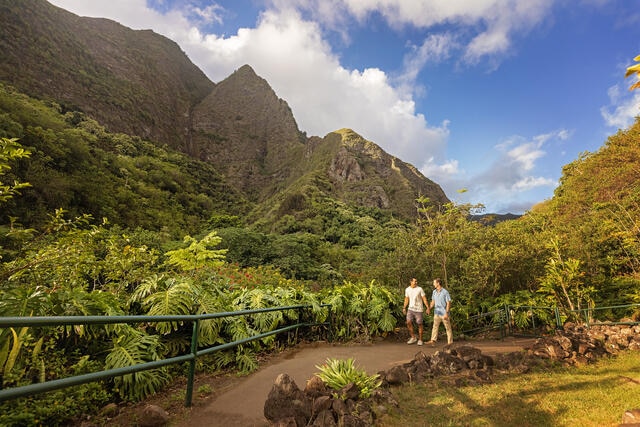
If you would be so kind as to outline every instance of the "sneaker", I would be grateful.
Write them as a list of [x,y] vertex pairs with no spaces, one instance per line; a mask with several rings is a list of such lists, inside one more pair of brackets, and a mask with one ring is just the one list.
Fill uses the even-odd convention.
[[407,342],[407,344],[413,344],[417,342],[417,339],[414,337],[410,338]]
[[429,340],[431,341],[429,341],[425,344],[430,345],[435,345],[435,341]]
[[418,346],[422,346],[423,345],[423,341],[422,340],[418,340],[417,343]]

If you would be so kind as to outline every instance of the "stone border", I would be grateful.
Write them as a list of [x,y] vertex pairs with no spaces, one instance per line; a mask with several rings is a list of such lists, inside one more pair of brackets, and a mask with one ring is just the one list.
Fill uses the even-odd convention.
[[[521,373],[528,372],[532,366],[541,366],[553,362],[569,365],[581,365],[593,362],[606,355],[615,355],[624,350],[640,350],[640,325],[617,325],[595,324],[590,327],[568,323],[551,335],[538,338],[532,346],[521,351],[497,354],[494,358],[483,354],[480,349],[469,345],[452,344],[430,356],[419,351],[412,361],[378,373],[382,381],[382,386],[373,392],[371,398],[358,399],[360,390],[353,383],[338,391],[328,389],[321,379],[315,376],[308,380],[304,390],[300,389],[288,374],[281,374],[277,377],[264,405],[264,417],[274,426],[301,427],[305,426],[322,427],[343,426],[348,427],[371,426],[376,424],[376,420],[391,408],[399,408],[399,404],[391,392],[391,387],[409,383],[421,383],[439,377],[455,386],[490,383],[494,372]],[[626,411],[623,417],[623,423],[637,423],[640,416],[640,409]]]

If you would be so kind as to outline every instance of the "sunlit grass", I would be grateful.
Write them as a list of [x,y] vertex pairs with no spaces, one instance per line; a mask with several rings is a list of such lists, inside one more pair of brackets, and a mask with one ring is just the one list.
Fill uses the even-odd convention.
[[595,364],[583,367],[573,367],[555,368],[528,374],[508,374],[495,379],[494,383],[489,385],[456,387],[443,384],[435,379],[419,385],[407,385],[392,389],[400,404],[400,410],[392,412],[381,419],[380,425],[388,427],[401,426],[506,426],[614,426],[620,424],[625,410],[640,408],[640,352],[627,352],[615,358],[605,358]]

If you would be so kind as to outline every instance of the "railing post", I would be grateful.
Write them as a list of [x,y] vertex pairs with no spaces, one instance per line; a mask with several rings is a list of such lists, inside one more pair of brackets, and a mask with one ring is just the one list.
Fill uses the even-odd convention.
[[189,369],[187,381],[187,386],[185,402],[185,406],[188,407],[192,406],[193,390],[195,375],[196,363],[198,343],[199,327],[199,320],[197,317],[192,324],[191,354],[193,355],[193,359],[189,363]]
[[333,330],[334,332],[334,318],[333,314],[332,305],[329,305],[327,309],[328,309],[328,332],[327,336],[330,343],[334,341]]
[[585,316],[585,321],[587,328],[590,328],[590,320],[588,311],[585,308],[584,313],[585,311],[584,318]]
[[559,308],[556,306],[554,307],[554,311],[556,322],[556,329],[562,329],[561,319],[560,314]]
[[512,335],[513,333],[511,326],[511,322],[509,305],[507,304],[504,305],[505,317],[506,327],[508,331],[508,333]]

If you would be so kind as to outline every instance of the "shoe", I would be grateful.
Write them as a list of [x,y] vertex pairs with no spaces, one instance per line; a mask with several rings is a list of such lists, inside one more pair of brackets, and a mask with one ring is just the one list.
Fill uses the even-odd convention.
[[407,344],[413,344],[417,342],[417,339],[414,337],[410,338],[407,342]]
[[422,346],[423,345],[423,341],[422,340],[418,340],[417,343],[418,346]]
[[435,345],[435,341],[429,340],[431,341],[429,341],[425,344],[430,345]]

